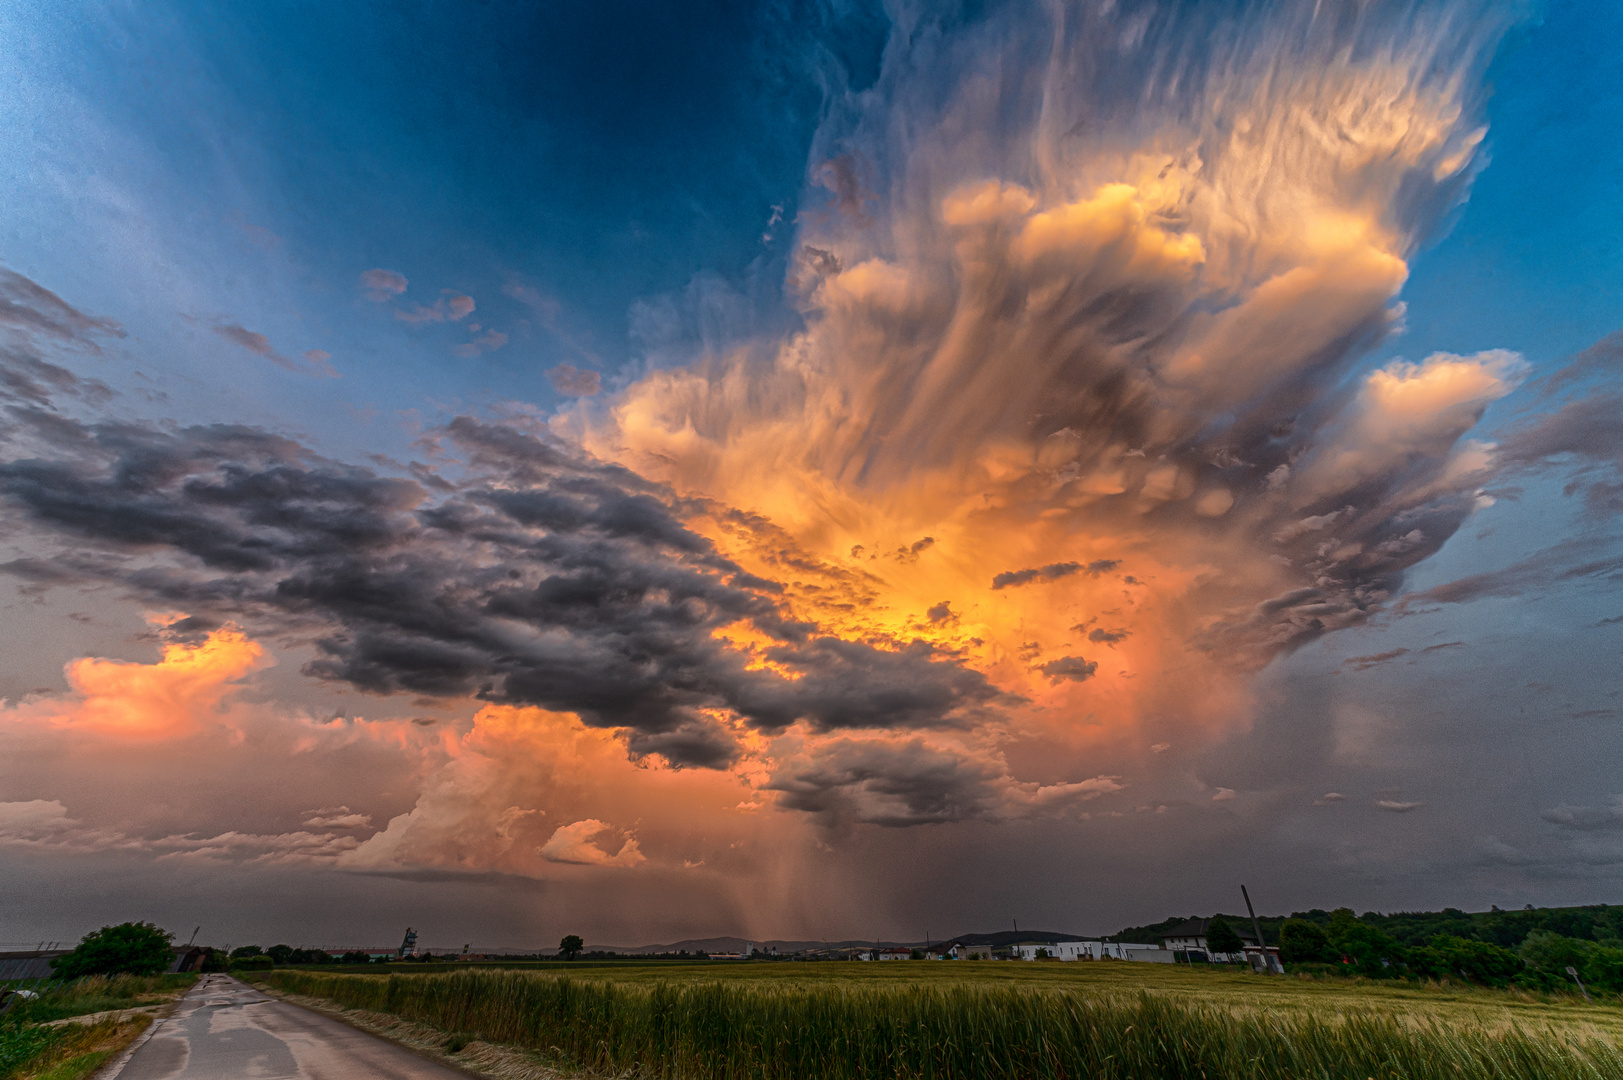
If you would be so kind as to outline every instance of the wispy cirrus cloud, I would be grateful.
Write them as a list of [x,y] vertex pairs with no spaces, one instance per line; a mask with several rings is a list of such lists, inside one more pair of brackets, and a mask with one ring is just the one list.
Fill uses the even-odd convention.
[[338,373],[329,362],[331,354],[319,349],[308,350],[302,354],[303,364],[288,357],[274,349],[268,336],[245,328],[237,323],[218,323],[211,328],[216,334],[250,352],[270,360],[280,368],[302,374],[311,374],[326,377],[337,377]]

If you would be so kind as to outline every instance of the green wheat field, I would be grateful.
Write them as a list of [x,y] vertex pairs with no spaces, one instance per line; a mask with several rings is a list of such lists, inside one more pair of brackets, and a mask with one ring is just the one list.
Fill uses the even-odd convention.
[[383,975],[280,970],[259,977],[272,988],[441,1029],[453,1048],[473,1040],[525,1048],[562,1071],[585,1075],[782,1080],[860,1078],[1099,1078],[1103,1080],[1343,1080],[1623,1080],[1623,1008],[1614,1003],[1449,985],[1283,977],[1124,963],[918,962],[883,963],[573,965],[524,970],[480,969]]

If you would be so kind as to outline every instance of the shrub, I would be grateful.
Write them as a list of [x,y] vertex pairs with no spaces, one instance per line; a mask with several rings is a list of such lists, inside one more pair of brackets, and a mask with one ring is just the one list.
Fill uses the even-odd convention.
[[1283,925],[1280,933],[1281,959],[1289,963],[1329,963],[1338,959],[1331,945],[1329,936],[1325,930],[1317,924],[1300,919],[1289,919]]
[[53,973],[59,977],[74,978],[86,975],[123,973],[134,974],[155,974],[165,971],[175,960],[171,945],[172,935],[147,922],[131,922],[102,928],[87,935],[74,950],[52,961]]
[[1496,945],[1448,935],[1436,935],[1426,946],[1409,951],[1408,964],[1413,973],[1429,976],[1457,975],[1480,985],[1503,987],[1510,985],[1524,970],[1523,960],[1514,952]]
[[245,957],[237,960],[233,960],[230,964],[230,970],[237,971],[260,971],[273,969],[276,965],[270,956],[261,954],[261,955]]

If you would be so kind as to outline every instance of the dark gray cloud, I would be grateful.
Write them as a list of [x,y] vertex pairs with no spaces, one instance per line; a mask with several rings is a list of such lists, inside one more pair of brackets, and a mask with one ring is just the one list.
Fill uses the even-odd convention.
[[1097,670],[1097,663],[1078,656],[1067,656],[1042,664],[1039,669],[1050,681],[1057,682],[1066,680],[1080,682],[1091,678]]
[[[736,754],[733,738],[701,710],[727,708],[758,728],[775,731],[802,719],[817,729],[957,727],[971,722],[1004,698],[985,678],[926,642],[846,642],[784,617],[776,602],[782,586],[745,573],[681,520],[696,509],[624,469],[581,458],[539,438],[461,417],[438,437],[467,463],[467,474],[449,494],[432,493],[419,482],[321,458],[290,440],[255,429],[220,424],[167,432],[127,423],[83,424],[37,410],[18,414],[10,433],[25,434],[54,452],[0,463],[0,497],[32,524],[109,558],[69,564],[56,580],[113,580],[140,595],[202,613],[303,630],[318,647],[306,673],[375,693],[463,696],[577,712],[591,725],[626,729],[633,754],[659,753],[677,764],[720,766]],[[774,641],[766,655],[799,678],[746,668],[746,656],[716,640],[712,631],[744,619]],[[36,585],[44,583],[35,562],[4,568]]]
[[50,291],[22,275],[0,268],[0,405],[45,408],[56,398],[75,398],[94,405],[102,404],[114,395],[101,380],[83,377],[63,366],[45,359],[39,350],[42,343],[92,354],[100,353],[99,338],[125,336],[121,327],[111,320],[86,315]]
[[1350,657],[1342,662],[1344,666],[1350,666],[1360,672],[1387,662],[1405,655],[1410,651],[1406,648],[1400,647],[1392,650],[1370,655]]
[[[783,585],[745,572],[685,523],[688,516],[715,512],[745,530],[769,531],[768,523],[676,496],[622,467],[604,464],[515,429],[459,417],[423,441],[461,463],[454,478],[417,461],[382,473],[322,457],[290,439],[255,428],[224,424],[174,428],[66,416],[54,407],[63,395],[85,396],[85,381],[33,353],[40,335],[92,347],[96,335],[119,332],[115,324],[83,315],[28,280],[9,273],[0,283],[13,345],[0,358],[0,394],[10,407],[0,424],[0,495],[15,522],[70,545],[55,557],[14,559],[0,568],[34,594],[56,586],[114,583],[145,601],[184,608],[191,616],[166,631],[171,640],[195,640],[231,617],[255,630],[286,631],[315,644],[306,674],[373,693],[478,698],[578,713],[590,725],[623,730],[632,755],[658,754],[677,765],[720,767],[737,756],[736,740],[711,711],[728,711],[758,730],[777,731],[802,720],[815,730],[962,728],[1008,698],[952,654],[918,640],[843,641],[782,613]],[[742,621],[762,632],[775,670],[762,670],[714,633]],[[280,361],[266,336],[224,323],[215,332],[251,352]],[[796,572],[822,570],[787,549],[776,560]],[[369,286],[387,291],[405,282],[373,274]],[[903,551],[913,558],[934,542],[927,537]]]
[[1623,557],[1609,553],[1615,542],[1609,537],[1584,536],[1546,548],[1503,569],[1470,575],[1406,596],[1400,606],[1401,610],[1432,604],[1468,603],[1479,599],[1519,597],[1574,581],[1586,579],[1618,579],[1623,573]]
[[892,827],[971,820],[991,815],[1001,802],[996,784],[1001,773],[985,762],[974,760],[914,740],[903,744],[841,741],[806,760],[798,760],[775,776],[768,787],[781,793],[780,805],[819,816],[831,825],[858,822]]
[[124,337],[123,328],[113,320],[89,316],[63,301],[59,296],[28,278],[0,267],[0,325],[30,335],[40,335],[96,352],[95,339],[100,336]]
[[1114,569],[1119,565],[1119,561],[1106,559],[1084,564],[1077,562],[1065,562],[1050,564],[1041,567],[999,573],[993,578],[992,589],[997,590],[1024,585],[1037,580],[1055,580],[1083,572],[1095,576]]

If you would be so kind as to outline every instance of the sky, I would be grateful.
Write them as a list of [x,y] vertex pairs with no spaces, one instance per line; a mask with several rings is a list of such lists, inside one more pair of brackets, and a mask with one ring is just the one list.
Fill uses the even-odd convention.
[[1082,933],[1238,907],[1241,882],[1266,912],[1612,903],[1623,880],[1623,536],[1623,95],[1623,10],[1568,2],[777,4],[9,4],[0,19],[0,509],[0,941],[72,940],[104,923],[143,918],[214,944],[391,945],[410,924],[427,946],[548,947],[566,933],[624,946],[702,937],[913,940],[1021,926]]

